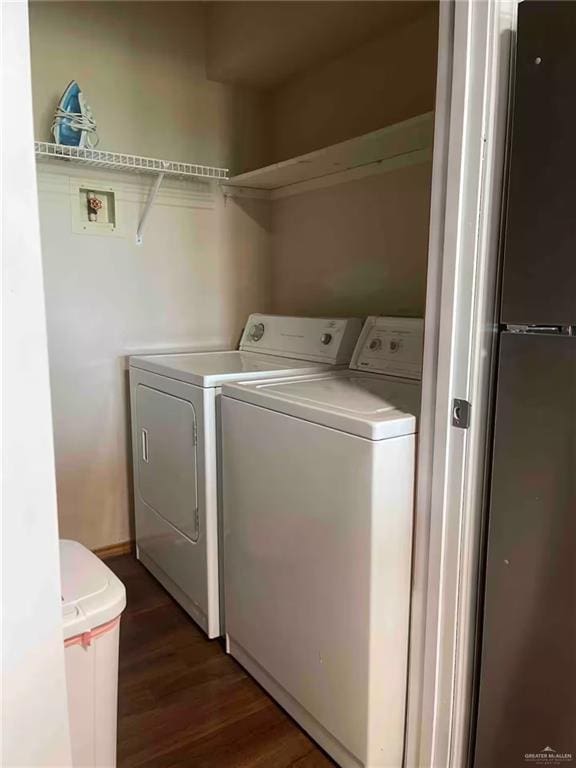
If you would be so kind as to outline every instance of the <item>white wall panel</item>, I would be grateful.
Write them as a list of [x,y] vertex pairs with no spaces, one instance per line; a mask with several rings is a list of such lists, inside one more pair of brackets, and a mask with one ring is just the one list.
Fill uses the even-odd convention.
[[52,427],[42,272],[33,149],[27,6],[26,2],[10,2],[0,7],[2,95],[2,110],[18,116],[2,125],[2,355],[3,435],[2,450],[2,595],[1,684],[2,738],[0,763],[8,768],[64,768],[70,764],[70,746],[65,681]]

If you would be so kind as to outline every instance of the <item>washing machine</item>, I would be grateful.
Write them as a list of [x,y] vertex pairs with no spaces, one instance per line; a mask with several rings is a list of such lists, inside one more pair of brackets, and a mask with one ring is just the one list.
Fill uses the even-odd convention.
[[420,404],[423,322],[419,319],[376,317],[367,319],[348,370],[290,380],[261,381],[222,387],[225,592],[227,649],[342,767],[394,768],[402,766],[405,720],[416,438]]
[[222,615],[219,534],[221,519],[219,512],[220,391],[224,382],[309,374],[348,364],[362,325],[360,319],[284,317],[254,314],[249,317],[238,350],[181,354],[159,354],[131,357],[129,362],[132,432],[136,545],[138,558],[211,638],[221,635]]

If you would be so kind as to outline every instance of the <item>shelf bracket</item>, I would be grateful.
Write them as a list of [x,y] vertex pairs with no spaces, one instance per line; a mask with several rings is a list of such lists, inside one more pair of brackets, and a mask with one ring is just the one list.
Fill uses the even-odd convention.
[[137,228],[136,237],[136,243],[141,246],[143,242],[143,231],[151,208],[158,193],[164,177],[164,172],[159,173],[153,186],[150,192],[141,218]]

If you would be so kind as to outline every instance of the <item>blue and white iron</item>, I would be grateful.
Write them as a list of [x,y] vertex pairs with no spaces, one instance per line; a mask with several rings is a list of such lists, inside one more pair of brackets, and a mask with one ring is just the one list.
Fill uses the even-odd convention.
[[73,79],[65,90],[57,107],[52,127],[55,142],[62,145],[82,147],[95,147],[99,141],[96,131],[96,123],[89,107],[77,82]]

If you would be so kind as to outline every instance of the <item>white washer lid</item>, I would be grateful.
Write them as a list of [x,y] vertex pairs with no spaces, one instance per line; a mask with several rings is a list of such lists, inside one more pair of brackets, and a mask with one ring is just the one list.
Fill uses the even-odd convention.
[[147,371],[203,387],[215,387],[227,382],[255,380],[271,376],[306,375],[332,369],[333,365],[258,353],[232,350],[228,351],[168,354],[158,354],[146,356],[134,356],[130,358],[130,367]]
[[223,388],[223,394],[228,397],[373,440],[379,440],[415,433],[420,405],[420,382],[350,371],[336,373],[301,378],[289,381],[285,380],[228,385]]
[[69,540],[60,540],[60,560],[62,605],[64,640],[91,630],[119,616],[126,605],[125,587],[117,577],[99,558],[78,542]]

